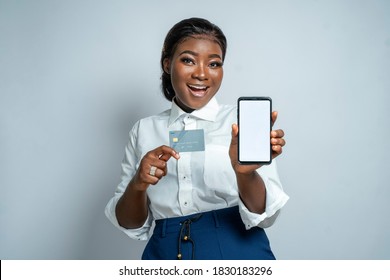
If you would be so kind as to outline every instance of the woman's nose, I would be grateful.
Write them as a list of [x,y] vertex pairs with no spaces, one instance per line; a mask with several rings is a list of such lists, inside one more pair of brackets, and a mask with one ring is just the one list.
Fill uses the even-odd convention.
[[192,77],[196,79],[202,80],[206,80],[207,78],[207,70],[205,66],[201,65],[197,65],[195,68],[193,74],[192,72]]

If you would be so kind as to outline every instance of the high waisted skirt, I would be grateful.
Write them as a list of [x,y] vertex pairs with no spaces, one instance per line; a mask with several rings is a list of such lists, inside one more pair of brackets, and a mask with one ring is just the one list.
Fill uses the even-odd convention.
[[264,229],[258,227],[254,227],[248,230],[244,226],[239,213],[238,206],[186,216],[157,220],[153,233],[145,248],[142,257],[145,260],[171,260],[178,259],[217,260],[251,260],[255,259],[268,260],[274,260],[275,258],[270,247],[270,244]]

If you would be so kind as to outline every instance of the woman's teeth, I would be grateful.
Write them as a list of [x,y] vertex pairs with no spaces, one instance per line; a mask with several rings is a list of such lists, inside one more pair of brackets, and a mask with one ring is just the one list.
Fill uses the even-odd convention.
[[188,85],[188,87],[189,87],[191,91],[193,96],[197,97],[201,97],[205,96],[206,92],[208,87],[207,86],[193,85]]
[[189,87],[193,90],[205,90],[208,88],[205,86],[199,86],[193,85],[189,85]]

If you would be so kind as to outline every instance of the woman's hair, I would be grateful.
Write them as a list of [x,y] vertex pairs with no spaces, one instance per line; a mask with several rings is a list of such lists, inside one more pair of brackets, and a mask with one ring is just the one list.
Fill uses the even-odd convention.
[[165,98],[171,101],[175,95],[174,90],[172,86],[170,74],[166,73],[164,69],[164,59],[171,59],[178,45],[186,39],[190,37],[203,37],[211,39],[218,43],[221,48],[222,52],[222,60],[224,60],[226,52],[227,47],[227,43],[226,38],[221,29],[207,20],[200,18],[190,18],[181,21],[174,25],[168,33],[165,39],[162,51],[161,58],[161,67],[163,72],[161,77],[162,83],[162,90]]

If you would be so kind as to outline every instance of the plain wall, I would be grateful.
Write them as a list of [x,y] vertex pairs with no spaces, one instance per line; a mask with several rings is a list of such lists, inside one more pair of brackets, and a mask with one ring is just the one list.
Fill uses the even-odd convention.
[[390,259],[389,147],[390,63],[390,2],[385,0],[357,1],[322,0],[272,1],[178,1],[53,1],[0,1],[0,259],[138,259],[146,242],[133,241],[111,225],[104,215],[104,208],[119,182],[120,166],[130,128],[140,118],[161,112],[171,106],[160,94],[160,75],[159,60],[163,40],[170,27],[181,19],[194,16],[207,18],[221,27],[228,39],[224,83],[217,96],[220,103],[233,103],[242,95],[270,95],[280,116],[275,126],[285,129],[287,145],[278,161],[280,175],[290,199],[275,225],[267,231],[277,258],[282,259]]

